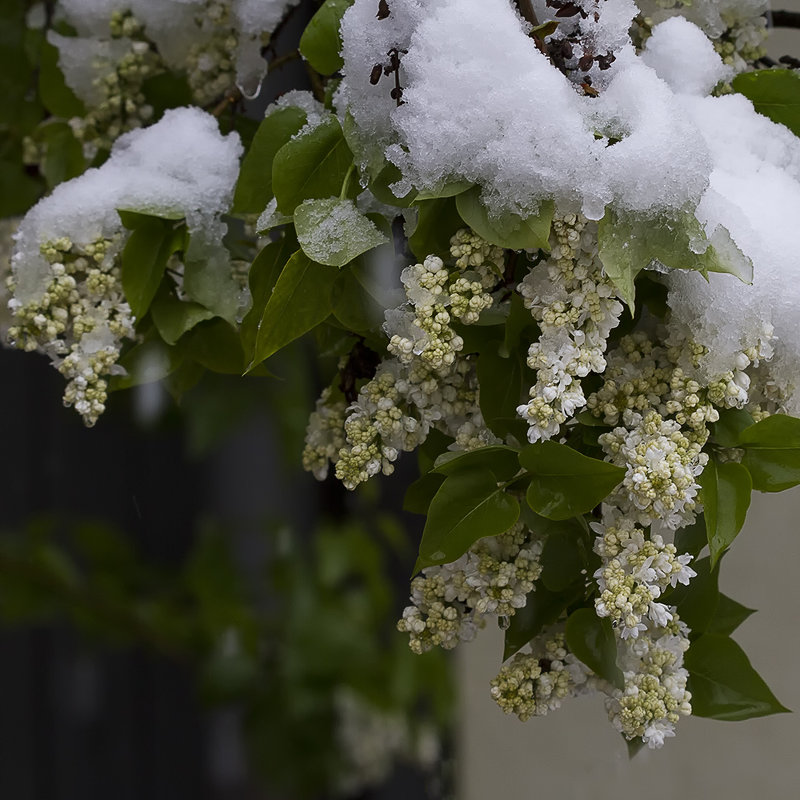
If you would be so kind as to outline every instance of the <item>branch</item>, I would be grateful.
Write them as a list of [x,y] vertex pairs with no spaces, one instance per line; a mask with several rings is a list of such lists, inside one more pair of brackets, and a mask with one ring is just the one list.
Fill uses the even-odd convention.
[[[515,0],[518,9],[522,17],[529,22],[534,30],[540,26],[538,19],[532,4],[531,0]],[[546,56],[548,56],[547,48],[543,39],[532,31],[530,35],[533,39],[537,48]]]
[[800,12],[796,12],[785,10],[777,10],[768,15],[768,19],[770,27],[785,28],[800,28]]

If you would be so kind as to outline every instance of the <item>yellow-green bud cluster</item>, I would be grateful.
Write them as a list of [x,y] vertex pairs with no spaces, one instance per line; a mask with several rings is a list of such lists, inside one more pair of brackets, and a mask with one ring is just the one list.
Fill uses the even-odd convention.
[[164,63],[144,33],[144,28],[129,11],[114,11],[110,21],[111,39],[127,41],[128,48],[115,64],[96,63],[98,74],[93,83],[95,90],[102,99],[89,108],[85,116],[71,119],[70,124],[76,137],[83,144],[85,157],[91,160],[98,151],[109,150],[114,142],[122,133],[144,126],[153,119],[153,107],[147,104],[142,88],[146,80],[164,71]]
[[681,583],[687,585],[695,573],[688,565],[692,558],[689,554],[678,555],[674,545],[663,541],[661,536],[654,534],[647,538],[644,530],[634,525],[633,521],[613,507],[603,506],[603,523],[591,523],[598,536],[593,547],[604,562],[594,575],[598,583],[599,595],[594,602],[598,616],[610,618],[621,639],[634,638],[647,629],[646,619],[662,626],[668,623],[672,617],[668,607],[656,601],[667,588]]
[[[105,409],[109,376],[123,371],[117,365],[123,339],[134,337],[132,314],[123,294],[117,257],[121,242],[110,239],[100,239],[86,245],[78,245],[65,237],[44,243],[40,249],[49,267],[44,291],[34,299],[24,303],[13,297],[8,303],[14,319],[7,335],[11,344],[27,351],[39,350],[50,356],[58,370],[68,381],[64,396],[65,405],[74,406],[87,425],[92,426]],[[17,287],[13,276],[8,279],[8,286],[13,295]]]
[[530,652],[516,653],[501,669],[499,673],[491,682],[491,696],[505,713],[517,715],[522,722],[536,716],[542,716],[560,707],[564,699],[576,695],[586,688],[591,672],[567,650],[563,632],[540,636],[530,644]]
[[330,462],[336,460],[339,452],[345,445],[344,425],[346,414],[346,402],[340,393],[335,393],[331,386],[323,391],[317,402],[315,411],[311,414],[307,430],[305,447],[302,456],[303,469],[313,473],[318,480],[324,480],[327,476]]
[[399,630],[410,634],[410,648],[420,654],[436,646],[451,650],[459,641],[472,639],[488,614],[507,618],[523,607],[541,571],[540,559],[543,542],[518,522],[505,534],[479,540],[458,560],[450,564],[427,568],[412,581],[412,605],[406,608],[398,625]]
[[689,646],[688,630],[673,611],[672,620],[663,627],[653,626],[637,638],[626,640],[620,654],[625,683],[624,691],[615,691],[606,702],[609,718],[617,729],[629,740],[640,738],[652,749],[661,747],[666,737],[674,736],[674,727],[681,717],[691,715],[691,695],[686,689],[688,674],[683,667],[683,656]]
[[208,35],[201,41],[191,47],[187,60],[188,82],[195,102],[201,106],[207,105],[224,95],[226,91],[235,85],[236,75],[235,55],[239,41],[239,35],[231,17],[231,8],[229,2],[217,0],[208,0],[204,5],[202,15],[195,18],[198,28],[208,31]]

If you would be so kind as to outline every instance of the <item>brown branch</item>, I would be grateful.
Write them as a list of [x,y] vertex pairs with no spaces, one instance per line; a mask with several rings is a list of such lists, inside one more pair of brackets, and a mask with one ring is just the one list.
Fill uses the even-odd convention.
[[785,10],[778,10],[770,12],[767,17],[770,27],[785,28],[800,28],[800,12],[796,12]]
[[241,100],[243,96],[241,92],[236,86],[227,91],[224,97],[210,113],[217,118],[221,117],[224,112],[230,107],[233,106]]
[[531,0],[515,0],[516,5],[521,15],[527,22],[531,24],[532,28],[530,35],[533,39],[538,49],[546,56],[548,56],[547,46],[542,38],[537,34],[532,32],[540,26],[538,19],[532,4]]

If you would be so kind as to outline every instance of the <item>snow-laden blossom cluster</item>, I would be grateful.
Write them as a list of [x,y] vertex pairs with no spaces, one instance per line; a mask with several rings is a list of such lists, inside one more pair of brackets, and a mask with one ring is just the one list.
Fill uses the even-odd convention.
[[[215,120],[196,108],[170,111],[157,125],[119,137],[106,164],[58,188],[29,211],[18,228],[9,286],[12,296],[7,305],[14,316],[8,338],[19,348],[44,352],[68,381],[64,403],[75,408],[89,425],[104,411],[108,377],[125,371],[117,364],[123,343],[134,338],[134,319],[121,284],[121,254],[130,232],[123,226],[118,209],[185,218],[196,249],[214,253],[214,238],[225,232],[219,216],[229,202],[237,172],[241,146],[236,135],[220,136]],[[202,172],[195,169],[198,158],[208,164]]]
[[461,641],[471,641],[488,616],[508,619],[523,607],[541,572],[540,559],[543,541],[519,522],[503,535],[480,540],[457,561],[446,565],[426,568],[411,584],[412,604],[405,609],[397,629],[410,635],[410,647],[414,652],[422,653],[437,645],[450,650]]
[[541,336],[529,347],[527,364],[536,374],[537,382],[530,390],[531,400],[517,411],[529,423],[528,438],[531,442],[548,439],[557,434],[561,426],[587,403],[579,381],[591,372],[602,373],[606,365],[604,354],[609,333],[618,323],[623,307],[616,297],[616,290],[604,274],[598,255],[596,225],[577,215],[563,215],[553,219],[550,256],[545,261],[529,272],[518,289],[541,331]]

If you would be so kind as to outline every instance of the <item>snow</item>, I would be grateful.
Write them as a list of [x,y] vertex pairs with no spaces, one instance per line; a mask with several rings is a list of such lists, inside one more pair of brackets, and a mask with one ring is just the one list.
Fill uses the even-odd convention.
[[188,226],[193,235],[192,246],[198,248],[221,239],[226,229],[218,218],[230,204],[238,172],[242,147],[237,133],[221,136],[215,117],[195,108],[169,110],[158,124],[125,134],[117,140],[106,164],[59,186],[30,210],[20,225],[14,261],[19,285],[17,296],[23,303],[38,292],[41,278],[46,272],[46,265],[39,253],[40,244],[64,236],[77,243],[86,244],[100,237],[111,237],[122,229],[117,208],[170,217],[186,217]]

